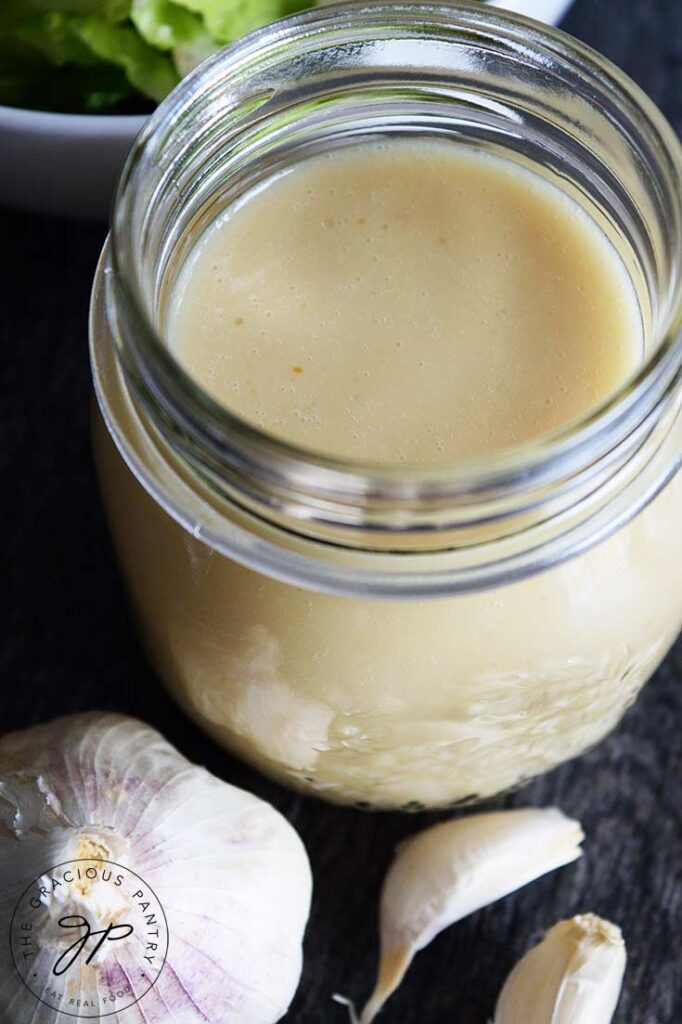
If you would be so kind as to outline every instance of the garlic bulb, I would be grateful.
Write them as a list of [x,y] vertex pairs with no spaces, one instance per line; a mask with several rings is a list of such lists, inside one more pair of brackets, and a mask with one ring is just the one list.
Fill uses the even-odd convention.
[[493,1024],[607,1024],[611,1021],[619,999],[626,962],[625,946],[620,928],[590,913],[557,923],[538,945],[522,958],[510,974],[500,994]]
[[360,1018],[360,1024],[369,1024],[401,982],[415,954],[431,942],[444,928],[549,872],[578,858],[583,835],[580,825],[555,808],[513,810],[478,814],[439,824],[414,836],[400,846],[383,886],[380,917],[381,951],[378,978],[375,989]]
[[0,943],[0,1022],[51,1024],[72,1017],[106,1018],[110,1024],[272,1024],[284,1015],[301,976],[301,944],[311,899],[311,874],[305,850],[295,831],[272,806],[192,765],[155,731],[139,721],[113,714],[85,714],[6,736],[0,742],[0,928],[11,940]]

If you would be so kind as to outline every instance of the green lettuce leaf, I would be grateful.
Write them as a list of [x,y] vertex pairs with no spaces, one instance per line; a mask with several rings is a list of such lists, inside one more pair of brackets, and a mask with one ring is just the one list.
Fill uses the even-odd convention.
[[158,51],[145,42],[134,28],[126,24],[120,25],[111,23],[100,17],[74,17],[72,22],[74,30],[78,37],[95,56],[123,69],[130,83],[146,97],[159,101],[180,81],[178,74],[168,55]]
[[139,95],[127,79],[122,69],[101,63],[84,66],[69,65],[57,66],[47,62],[38,50],[16,38],[0,37],[0,103],[11,106],[52,111],[79,111],[92,113],[111,112],[126,112],[140,109]]
[[192,42],[196,38],[206,36],[204,25],[200,17],[171,0],[133,0],[130,16],[139,33],[150,45],[162,50],[171,50],[180,45]]
[[15,40],[26,49],[31,49],[35,55],[41,56],[45,61],[58,67],[71,64],[79,66],[88,66],[98,63],[98,59],[80,38],[74,29],[73,20],[61,13],[33,14],[15,27],[12,34]]
[[[183,6],[201,16],[205,24],[207,32],[219,43],[228,43],[256,28],[263,26],[281,17],[291,9],[291,4],[286,0],[179,0]],[[308,3],[300,6],[312,6]]]
[[124,105],[134,105],[137,96],[140,111],[149,100],[160,101],[186,73],[225,44],[280,17],[314,5],[317,0],[0,0],[0,103],[46,109],[119,111]]
[[182,77],[220,48],[220,44],[209,34],[201,17],[172,0],[133,0],[131,11],[131,19],[142,37],[151,45],[159,49],[171,51],[172,59],[178,74]]

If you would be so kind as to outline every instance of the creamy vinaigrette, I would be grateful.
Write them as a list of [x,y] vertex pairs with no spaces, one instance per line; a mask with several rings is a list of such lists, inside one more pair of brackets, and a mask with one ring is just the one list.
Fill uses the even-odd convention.
[[225,407],[284,440],[342,459],[429,463],[495,452],[553,431],[594,407],[623,381],[641,358],[645,342],[635,289],[614,247],[577,203],[542,178],[507,161],[444,141],[404,141],[356,146],[308,160],[267,182],[218,219],[202,238],[182,270],[166,319],[170,349],[191,376]]
[[[489,453],[546,433],[586,412],[620,384],[641,358],[647,340],[634,289],[615,249],[582,209],[539,176],[452,144],[399,142],[360,146],[307,162],[263,185],[210,227],[181,270],[163,324],[171,349],[193,377],[231,410],[287,440],[340,457],[428,462]],[[387,600],[328,594],[279,581],[219,554],[195,530],[178,525],[142,487],[124,464],[99,419],[96,440],[100,479],[115,540],[149,652],[158,670],[186,709],[218,740],[277,777],[327,797],[380,807],[437,806],[491,795],[586,749],[612,728],[671,645],[682,621],[681,473],[646,508],[601,543],[536,575],[502,586],[432,599]],[[124,393],[109,404],[132,452],[156,473],[160,454]],[[434,574],[447,553],[433,552],[429,564]],[[196,523],[206,515],[196,490]]]

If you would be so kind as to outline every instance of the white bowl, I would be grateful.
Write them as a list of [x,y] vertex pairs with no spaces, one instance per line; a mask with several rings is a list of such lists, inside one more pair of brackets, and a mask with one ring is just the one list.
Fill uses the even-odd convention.
[[575,0],[487,0],[491,6],[504,8],[550,24],[557,25]]
[[[0,202],[12,207],[35,211],[91,218],[107,218],[117,178],[127,154],[145,121],[145,116],[59,114],[0,106]],[[557,24],[574,0],[489,0],[493,6],[506,8],[552,24]]]
[[0,106],[0,201],[9,206],[35,211],[101,219],[107,216],[115,185],[128,151],[145,122],[145,116],[63,114],[26,110]]

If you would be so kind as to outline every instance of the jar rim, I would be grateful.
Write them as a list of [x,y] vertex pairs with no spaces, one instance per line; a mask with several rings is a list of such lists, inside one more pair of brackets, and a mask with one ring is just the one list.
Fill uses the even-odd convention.
[[[293,515],[294,521],[348,527],[357,504],[364,506],[356,524],[364,531],[400,534],[405,516],[412,516],[421,501],[440,510],[435,519],[441,529],[443,505],[457,509],[454,522],[467,527],[491,494],[516,494],[523,508],[542,490],[568,479],[594,461],[596,445],[605,454],[621,440],[624,429],[643,424],[682,375],[682,265],[678,257],[666,331],[632,375],[598,405],[553,432],[485,457],[426,465],[392,464],[341,460],[288,443],[235,415],[204,392],[175,361],[150,317],[129,255],[135,215],[135,190],[158,145],[220,74],[224,84],[232,73],[292,45],[310,46],[312,40],[334,32],[354,36],[387,25],[422,34],[429,28],[463,34],[476,32],[566,65],[583,75],[586,89],[598,87],[623,104],[638,121],[665,176],[673,203],[670,227],[682,246],[682,147],[662,114],[632,80],[604,57],[566,34],[518,15],[463,0],[429,3],[348,0],[306,11],[252,33],[215,55],[188,76],[158,108],[134,145],[118,189],[111,235],[112,330],[120,334],[120,319],[129,318],[120,358],[145,406],[161,407],[161,416],[181,413],[180,432],[209,447],[212,459],[201,463],[204,479],[213,480],[227,464],[233,472],[236,466],[252,481],[261,475],[264,488],[286,481],[291,490],[280,491],[282,509],[292,512],[292,496],[314,499],[311,506]],[[368,516],[366,503],[376,499],[382,511]],[[430,529],[425,519],[418,529]]]

